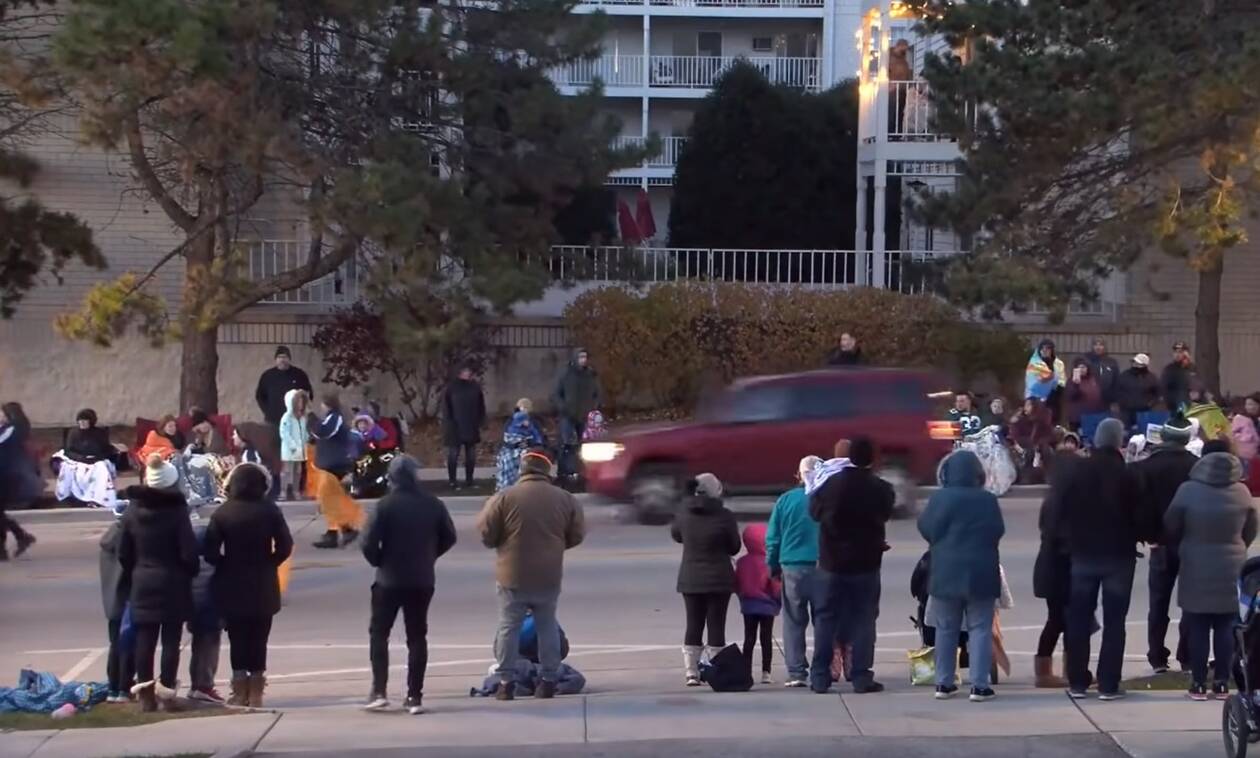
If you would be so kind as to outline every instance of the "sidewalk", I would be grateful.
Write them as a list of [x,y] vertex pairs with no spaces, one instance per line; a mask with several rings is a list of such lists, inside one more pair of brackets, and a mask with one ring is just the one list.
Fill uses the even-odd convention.
[[[657,754],[670,742],[738,741],[748,748],[746,755],[766,754],[778,736],[807,740],[834,756],[851,744],[865,746],[871,755],[906,754],[899,747],[916,744],[932,746],[924,755],[1072,755],[1076,758],[1119,756],[1158,758],[1217,754],[1221,749],[1221,703],[1189,703],[1182,693],[1140,693],[1123,702],[1069,701],[1061,692],[1002,686],[997,699],[981,706],[962,699],[937,703],[927,688],[898,688],[880,695],[817,696],[807,692],[760,688],[748,693],[716,694],[706,690],[682,690],[659,694],[596,694],[539,701],[524,699],[511,703],[469,698],[436,698],[426,704],[430,713],[417,718],[396,711],[370,715],[347,703],[292,709],[282,713],[181,720],[132,729],[23,732],[0,735],[0,755],[27,758],[101,758],[125,755],[165,755],[194,751],[226,756],[245,755],[332,756],[356,753],[390,755],[451,755],[450,749],[465,748],[468,756],[525,745],[566,746],[565,755],[582,755],[584,749],[606,755],[614,745],[636,755]],[[994,750],[976,751],[977,738],[1005,738],[989,744]],[[1011,741],[1016,738],[1030,747],[1018,750]],[[418,754],[417,745],[433,750]]]

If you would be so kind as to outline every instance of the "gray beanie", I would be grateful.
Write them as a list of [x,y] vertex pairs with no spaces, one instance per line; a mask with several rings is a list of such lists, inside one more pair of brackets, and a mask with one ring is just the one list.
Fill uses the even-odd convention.
[[707,497],[717,499],[721,498],[723,493],[723,486],[720,480],[714,475],[710,473],[702,473],[695,477],[697,494]]
[[1170,418],[1162,427],[1160,436],[1163,443],[1185,445],[1189,443],[1193,434],[1193,425],[1181,415],[1177,415]]
[[1125,426],[1119,419],[1109,418],[1100,423],[1094,434],[1094,448],[1119,450],[1125,443]]
[[387,469],[387,479],[391,489],[414,490],[419,487],[420,475],[420,465],[413,457],[403,454],[398,454],[390,462]]

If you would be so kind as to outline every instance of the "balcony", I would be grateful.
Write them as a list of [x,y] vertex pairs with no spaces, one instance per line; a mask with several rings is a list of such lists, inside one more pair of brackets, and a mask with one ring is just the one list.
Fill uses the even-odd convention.
[[[677,164],[678,157],[683,146],[688,141],[686,137],[669,136],[660,139],[662,147],[660,153],[647,159],[644,164],[646,168],[663,169],[673,169]],[[614,139],[613,147],[618,149],[643,147],[647,141],[644,137],[636,136],[620,136]],[[633,168],[623,170],[633,172]]]
[[[331,305],[342,306],[351,304],[359,298],[357,261],[353,259],[343,264],[333,273],[311,282],[297,289],[277,294],[261,301],[266,304],[327,306]],[[304,266],[309,258],[309,243],[301,240],[260,240],[241,243],[245,246],[244,277],[253,280],[259,280]]]
[[[887,141],[900,143],[953,142],[955,138],[935,131],[935,110],[928,83],[922,80],[909,81],[892,81],[880,83],[878,91],[871,84],[871,89],[865,90],[862,98],[861,139],[867,143],[874,143],[880,134],[881,127],[885,128]],[[978,109],[968,108],[967,117],[973,124],[978,115]]]
[[[650,56],[648,82],[651,88],[666,91],[697,90],[711,89],[718,78],[739,60],[755,66],[773,84],[814,91],[820,88],[821,58],[758,56],[754,57],[736,56]],[[617,55],[576,61],[554,68],[549,75],[557,85],[581,88],[591,87],[598,79],[607,88],[642,87],[644,82],[643,55]],[[688,93],[680,92],[685,98]]]

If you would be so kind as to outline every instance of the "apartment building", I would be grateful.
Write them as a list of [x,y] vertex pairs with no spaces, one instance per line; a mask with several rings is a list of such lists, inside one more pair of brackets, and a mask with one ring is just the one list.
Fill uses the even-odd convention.
[[853,42],[861,0],[590,0],[577,5],[575,14],[605,13],[609,26],[598,58],[575,62],[553,72],[553,79],[564,93],[575,93],[591,86],[597,79],[603,83],[607,110],[622,123],[621,145],[639,145],[653,133],[661,138],[663,150],[640,166],[615,172],[607,181],[629,208],[637,210],[640,191],[648,192],[655,229],[654,242],[667,238],[669,208],[675,167],[698,102],[709,93],[718,77],[737,60],[746,60],[761,70],[772,83],[818,92],[856,74],[857,51]]

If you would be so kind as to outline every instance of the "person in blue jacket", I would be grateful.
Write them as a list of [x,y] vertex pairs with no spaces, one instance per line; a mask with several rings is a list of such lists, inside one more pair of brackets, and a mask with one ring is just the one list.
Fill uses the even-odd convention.
[[929,585],[928,623],[936,628],[936,699],[949,699],[957,693],[955,682],[958,640],[965,619],[968,632],[972,702],[984,702],[995,697],[989,681],[993,651],[992,627],[996,603],[1001,595],[1001,578],[998,546],[1006,528],[996,496],[984,490],[984,471],[979,459],[972,451],[956,451],[943,460],[938,470],[939,489],[930,499],[918,522],[919,531],[929,544],[932,570]]

